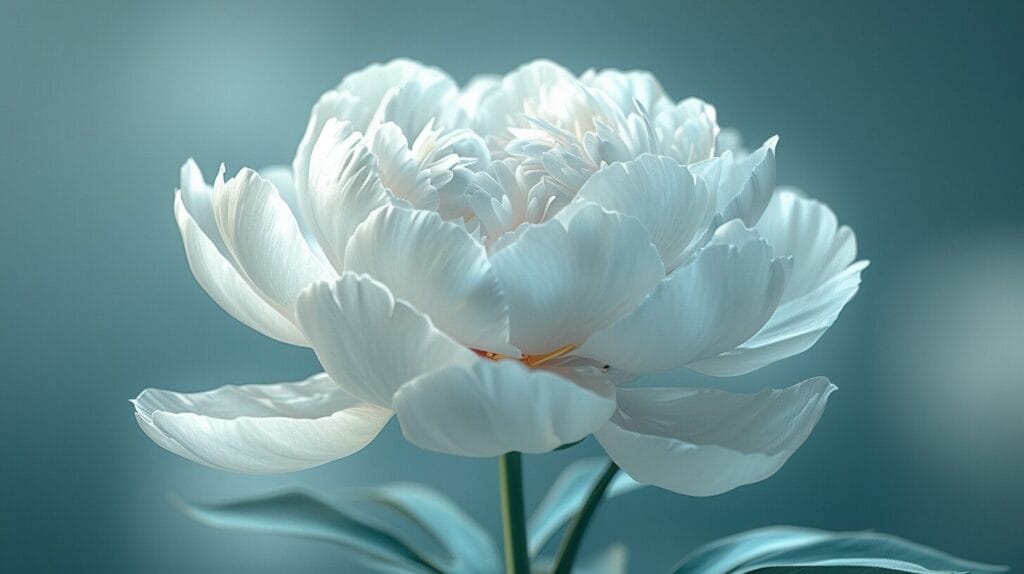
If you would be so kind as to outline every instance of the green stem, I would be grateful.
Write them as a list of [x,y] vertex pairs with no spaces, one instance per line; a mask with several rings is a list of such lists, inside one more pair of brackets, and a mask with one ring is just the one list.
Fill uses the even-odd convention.
[[591,490],[583,506],[568,527],[566,533],[563,538],[556,557],[554,574],[570,574],[585,532],[603,496],[619,469],[614,461],[609,461],[608,465],[598,481]]
[[506,570],[507,574],[530,574],[530,568],[527,541],[526,524],[523,497],[523,487],[521,465],[521,454],[517,452],[509,452],[499,457],[499,473],[504,545]]

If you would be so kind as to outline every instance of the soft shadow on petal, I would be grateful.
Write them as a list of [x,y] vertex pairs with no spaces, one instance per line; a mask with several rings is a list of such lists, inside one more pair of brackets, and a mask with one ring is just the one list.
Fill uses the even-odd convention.
[[464,113],[468,124],[472,125],[480,111],[480,106],[483,100],[493,93],[499,91],[501,87],[501,76],[496,74],[482,74],[473,77],[462,87],[458,96],[458,108]]
[[730,393],[709,389],[655,388],[618,389],[618,411],[611,421],[594,434],[612,459],[635,480],[691,496],[711,496],[768,478],[777,471],[806,439],[818,421],[835,386],[823,377],[817,377],[782,390],[766,390],[750,395]]
[[761,330],[750,339],[735,349],[713,358],[693,364],[691,368],[710,375],[731,376],[747,373],[771,363],[800,353],[811,347],[835,321],[843,308],[858,291],[861,272],[869,264],[865,261],[855,262],[857,249],[855,236],[850,228],[839,225],[834,213],[823,203],[801,197],[791,191],[782,191],[775,196],[755,230],[771,244],[776,256],[793,256],[793,268],[779,307]]
[[315,281],[329,278],[334,274],[313,252],[304,239],[296,219],[288,205],[280,196],[273,184],[250,169],[242,169],[237,176],[225,182],[222,168],[214,185],[213,200],[214,214],[225,243],[241,271],[266,300],[286,316],[292,316],[295,301],[300,291]]
[[603,425],[613,413],[615,406],[614,398],[597,394],[551,372],[529,369],[516,361],[490,361],[481,359],[469,368],[450,367],[426,374],[402,386],[395,395],[393,405],[407,440],[423,448],[456,455],[482,457],[495,456],[511,451],[541,453],[582,439]]
[[608,212],[596,205],[586,205],[572,214],[564,224],[559,218],[527,228],[513,242],[490,257],[509,305],[511,342],[526,354],[542,354],[569,344],[580,344],[593,332],[603,328],[634,308],[664,277],[664,267],[643,226],[634,218]]
[[230,262],[234,263],[234,259],[224,242],[214,214],[213,199],[213,187],[207,183],[199,167],[193,159],[189,158],[180,168],[180,180],[179,187],[176,191],[175,203],[181,203],[180,209],[184,210],[224,257]]
[[711,191],[717,194],[717,207],[724,221],[739,218],[748,226],[753,226],[759,220],[770,201],[775,188],[775,148],[778,140],[777,136],[768,140],[758,149],[747,155],[741,155],[728,151],[722,155],[691,165],[690,169],[699,176],[706,180]]
[[451,365],[470,365],[478,358],[474,353],[457,343],[435,327],[428,318],[404,301],[396,299],[385,285],[367,276],[348,272],[332,283],[318,283],[303,292],[298,301],[296,314],[298,321],[324,368],[339,385],[356,397],[383,406],[390,406],[394,392],[404,383],[422,374]]
[[365,273],[386,285],[395,296],[410,303],[429,317],[437,327],[467,347],[518,357],[520,352],[510,345],[508,310],[500,284],[487,256],[485,248],[468,234],[462,226],[443,221],[437,213],[396,207],[388,207],[377,211],[359,226],[349,242],[345,259],[349,270],[356,273]]
[[371,134],[367,136],[373,153],[377,158],[382,183],[394,196],[409,202],[415,208],[436,211],[439,205],[439,197],[436,189],[431,183],[430,172],[422,169],[419,160],[409,148],[408,138],[396,124],[390,122],[381,125]]
[[320,258],[326,260],[312,224],[308,221],[302,213],[295,182],[292,166],[272,165],[259,169],[258,173],[273,184],[282,198],[295,216],[304,238],[314,253]]
[[763,326],[779,303],[785,284],[788,260],[772,258],[770,247],[762,240],[750,240],[741,245],[713,244],[700,251],[692,261],[669,276],[631,313],[623,317],[607,328],[592,335],[576,354],[634,373],[650,373],[681,367],[691,362],[720,354],[747,340]]
[[493,151],[501,151],[511,136],[509,127],[529,127],[528,115],[537,116],[562,128],[572,117],[571,109],[566,103],[580,97],[581,91],[576,76],[561,66],[548,60],[539,59],[522,65],[501,78],[500,88],[492,88],[481,98],[471,127],[494,146]]
[[[218,249],[217,242],[222,242],[211,211],[207,211],[207,228],[213,227],[214,238],[209,236],[194,214],[187,210],[183,196],[185,182],[174,198],[174,217],[177,222],[189,267],[204,290],[219,305],[233,317],[241,321],[269,338],[295,345],[306,346],[306,339],[292,320],[266,302],[231,262],[231,256],[226,249]],[[198,175],[198,169],[190,161],[182,171],[182,178],[190,163]],[[209,209],[209,195],[206,195],[206,205]],[[203,175],[199,175],[201,185]]]
[[662,112],[672,108],[673,104],[656,77],[648,71],[638,70],[625,71],[610,68],[597,71],[593,69],[585,71],[580,77],[580,82],[589,87],[598,89],[614,102],[622,113],[627,115],[636,111],[638,103],[651,117],[656,117]]
[[301,382],[260,385],[226,386],[207,392],[185,394],[155,389],[146,389],[134,401],[136,419],[146,434],[165,449],[202,464],[223,470],[253,474],[290,472],[309,468],[353,454],[371,442],[393,414],[389,410],[360,401],[346,393],[325,374],[319,374]]
[[292,162],[296,199],[303,220],[311,224],[313,220],[312,208],[309,202],[309,183],[311,158],[314,146],[320,138],[323,128],[329,120],[344,120],[353,126],[353,131],[361,131],[369,121],[369,117],[364,121],[360,121],[353,109],[361,105],[360,101],[350,93],[332,90],[323,94],[313,107],[304,133]]
[[844,270],[856,260],[857,248],[856,238],[851,228],[839,225],[837,217],[828,206],[819,201],[800,196],[792,190],[780,190],[773,198],[764,215],[755,228],[759,235],[769,242],[776,256],[792,256],[794,260],[791,278],[784,295],[784,301],[792,300],[808,293]]
[[656,131],[663,150],[683,164],[690,164],[709,159],[714,155],[716,142],[720,129],[717,123],[717,113],[714,107],[698,98],[690,97],[659,111],[648,109],[653,119],[653,126]]
[[354,130],[350,122],[331,119],[325,125],[310,157],[309,178],[303,201],[309,220],[328,259],[339,274],[344,270],[345,249],[349,239],[356,228],[373,210],[390,203],[389,195],[381,182],[379,160],[370,150],[362,134]]
[[437,68],[425,66],[417,61],[399,58],[383,64],[374,64],[346,76],[337,88],[323,94],[313,108],[305,131],[293,161],[297,195],[305,220],[312,218],[311,208],[306,202],[313,149],[325,125],[332,119],[346,121],[351,124],[353,131],[365,133],[376,123],[395,121],[406,134],[419,134],[431,119],[443,117],[445,126],[455,127],[460,120],[459,116],[449,119],[454,100],[457,96],[457,87],[447,74]]
[[696,179],[689,170],[671,158],[645,154],[634,160],[610,165],[593,174],[580,190],[576,198],[577,202],[592,201],[608,210],[636,217],[643,224],[662,257],[666,269],[673,270],[689,255],[715,215],[715,195],[710,193],[703,179]]
[[439,121],[446,127],[455,127],[452,111],[458,94],[458,87],[448,74],[439,68],[425,65],[417,61],[404,58],[397,58],[383,64],[373,64],[346,76],[338,87],[338,91],[354,95],[363,107],[372,114],[365,125],[361,122],[356,124],[356,130],[371,132],[374,126],[393,121],[405,134],[418,134],[430,123]]

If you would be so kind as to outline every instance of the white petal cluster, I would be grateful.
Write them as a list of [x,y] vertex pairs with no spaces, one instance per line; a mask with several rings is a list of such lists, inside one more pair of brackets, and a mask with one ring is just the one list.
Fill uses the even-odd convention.
[[183,167],[174,209],[191,269],[202,286],[230,315],[272,338],[313,349],[326,371],[302,382],[222,388],[194,395],[147,389],[135,401],[137,419],[149,436],[166,449],[212,467],[254,473],[294,471],[346,456],[367,445],[394,414],[408,440],[426,449],[467,456],[493,456],[510,451],[541,453],[594,434],[614,461],[636,479],[690,495],[714,495],[771,476],[807,438],[835,387],[822,377],[752,395],[705,389],[629,385],[642,375],[686,367],[713,376],[736,376],[804,351],[817,341],[857,291],[864,262],[857,262],[855,237],[824,204],[775,187],[775,137],[748,154],[720,136],[715,108],[697,98],[673,101],[649,72],[608,70],[576,76],[553,62],[533,61],[506,75],[475,78],[463,90],[443,71],[404,59],[351,73],[316,103],[290,169],[244,170],[225,181],[223,167],[210,186],[191,160]]

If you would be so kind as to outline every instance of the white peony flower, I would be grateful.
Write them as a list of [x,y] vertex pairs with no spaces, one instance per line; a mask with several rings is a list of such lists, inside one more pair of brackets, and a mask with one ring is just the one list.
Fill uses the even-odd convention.
[[641,375],[685,367],[717,377],[742,374],[804,351],[822,335],[857,291],[864,262],[857,262],[855,237],[826,206],[790,191],[775,192],[775,137],[751,153],[730,150],[715,156],[719,130],[714,107],[693,98],[674,103],[648,72],[592,71],[577,77],[551,61],[532,62],[505,76],[475,78],[462,92],[444,72],[405,59],[354,72],[317,102],[291,169],[244,170],[226,181],[222,170],[209,186],[192,160],[183,166],[174,209],[192,271],[203,288],[236,319],[276,340],[312,348],[326,371],[302,382],[226,387],[194,395],[147,389],[134,401],[138,422],[151,438],[170,451],[215,468],[266,474],[308,468],[352,454],[369,443],[394,414],[409,441],[426,449],[466,456],[494,456],[513,451],[539,454],[594,434],[613,460],[635,479],[689,495],[712,495],[769,477],[803,444],[835,387],[819,376],[787,388],[746,395],[719,390],[630,386]]

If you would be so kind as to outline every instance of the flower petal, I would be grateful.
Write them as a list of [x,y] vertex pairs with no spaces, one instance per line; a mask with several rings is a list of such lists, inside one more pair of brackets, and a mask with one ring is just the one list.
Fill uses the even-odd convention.
[[242,323],[274,339],[291,344],[303,346],[307,344],[305,338],[291,320],[264,300],[239,273],[234,266],[203,231],[184,205],[181,191],[175,197],[174,210],[190,269],[198,282],[217,304]]
[[207,184],[199,168],[190,158],[182,167],[180,173],[180,186],[175,196],[174,205],[175,218],[181,234],[190,268],[203,289],[227,312],[243,323],[272,338],[292,344],[305,345],[305,339],[290,319],[267,302],[259,292],[255,290],[238,267],[234,257],[224,242],[214,214],[212,187]]
[[213,187],[207,184],[200,169],[193,159],[189,158],[180,169],[180,185],[175,198],[175,212],[177,217],[179,208],[187,213],[199,229],[228,261],[233,263],[234,259],[224,242],[217,224],[213,204]]
[[710,189],[717,194],[717,206],[724,221],[739,218],[749,227],[757,223],[772,197],[775,186],[775,148],[779,137],[772,137],[758,149],[747,155],[735,154],[731,151],[727,151],[721,156],[696,163],[689,167],[692,171],[706,180]]
[[565,218],[556,219],[525,229],[515,241],[493,254],[491,258],[509,305],[511,343],[526,354],[539,354],[552,351],[568,344],[582,344],[592,332],[605,327],[635,307],[664,276],[664,268],[642,225],[634,218],[608,212],[595,205],[586,205]]
[[457,94],[457,87],[452,79],[442,70],[410,59],[398,58],[383,64],[375,63],[346,76],[336,90],[353,98],[356,103],[346,110],[346,114],[333,116],[352,122],[355,130],[365,132],[376,122],[396,121],[405,133],[419,133],[431,119],[447,112],[451,101]]
[[609,210],[636,217],[646,228],[667,269],[674,269],[688,256],[715,215],[715,198],[702,179],[696,180],[689,170],[671,158],[644,154],[635,160],[608,165],[592,175],[579,191],[576,202],[591,201]]
[[470,125],[472,125],[480,112],[481,102],[491,94],[501,89],[501,76],[490,74],[485,74],[472,77],[466,85],[462,88],[458,97],[458,106],[464,113]]
[[784,297],[784,302],[806,295],[843,271],[855,260],[857,251],[856,237],[848,226],[840,226],[836,216],[828,206],[818,201],[802,197],[790,190],[780,190],[772,199],[764,215],[755,228],[759,235],[768,241],[776,256],[790,256],[794,258],[792,273]]
[[377,211],[358,227],[347,247],[346,264],[351,272],[368,274],[386,285],[395,296],[408,302],[430,318],[436,326],[462,344],[471,348],[518,356],[518,350],[509,344],[509,327],[508,310],[499,281],[490,264],[484,247],[476,241],[459,225],[443,221],[437,213],[396,207],[387,207]]
[[450,367],[426,374],[402,386],[395,395],[393,404],[404,434],[409,441],[423,448],[456,455],[484,457],[495,456],[512,451],[531,453],[547,452],[561,445],[581,440],[605,423],[614,411],[615,403],[612,397],[598,394],[550,372],[529,369],[516,360],[490,361],[481,359],[469,367]]
[[325,125],[311,155],[308,186],[305,204],[320,243],[328,259],[339,273],[344,270],[345,249],[349,239],[356,228],[375,208],[391,203],[381,180],[378,159],[369,149],[361,133],[354,131],[352,125],[348,122],[331,119]]
[[395,298],[385,285],[367,276],[347,272],[332,283],[318,283],[303,292],[297,303],[297,319],[321,363],[334,380],[349,393],[366,401],[390,407],[393,393],[404,383],[424,373],[450,365],[469,365],[477,359],[476,355],[437,329],[428,318],[406,303]]
[[414,135],[418,134],[434,122],[446,128],[462,127],[466,120],[457,107],[458,88],[454,81],[444,73],[437,70],[440,74],[418,74],[390,87],[384,95],[367,131],[373,131],[375,125],[395,123],[403,133]]
[[[320,139],[322,130],[331,119],[350,122],[352,131],[366,133],[374,122],[380,108],[385,107],[384,99],[395,100],[396,94],[391,92],[410,82],[426,86],[440,85],[448,86],[443,90],[451,94],[441,107],[423,105],[413,106],[417,113],[405,117],[406,122],[395,116],[391,121],[396,121],[406,134],[419,134],[433,116],[447,117],[453,107],[448,101],[456,97],[456,88],[453,81],[441,69],[425,66],[419,62],[399,58],[384,64],[374,64],[345,77],[337,89],[326,92],[313,107],[308,123],[292,164],[295,177],[296,194],[304,221],[312,221],[311,207],[308,203],[308,192],[311,158],[315,144]],[[384,113],[384,118],[377,118],[377,124],[387,120],[394,114]],[[407,95],[397,100],[407,102],[411,99]],[[431,96],[438,92],[427,90]]]
[[319,374],[301,382],[260,385],[226,386],[207,392],[186,394],[154,389],[146,389],[133,402],[137,420],[146,434],[164,448],[199,463],[223,470],[247,473],[275,473],[302,470],[353,454],[371,442],[393,414],[388,410],[359,401],[346,393],[325,374]]
[[822,377],[817,377],[782,390],[765,390],[753,395],[736,394],[707,389],[659,388],[619,389],[618,394],[618,411],[611,421],[594,434],[612,459],[635,480],[691,496],[712,496],[767,478],[776,472],[806,439],[821,416],[829,395],[837,388]]
[[522,65],[502,78],[500,88],[490,88],[480,100],[471,128],[486,138],[495,139],[499,142],[507,142],[510,136],[509,127],[525,127],[529,125],[523,114],[550,122],[559,127],[563,127],[576,111],[572,106],[581,95],[581,86],[573,74],[558,64],[548,60],[539,59]]
[[665,151],[683,164],[690,164],[711,158],[714,154],[716,140],[720,130],[716,120],[717,114],[714,107],[700,99],[691,97],[684,100],[672,107],[658,111],[651,110],[651,114],[654,118],[654,128]]
[[292,167],[294,176],[295,192],[301,219],[308,225],[312,225],[314,220],[309,195],[310,164],[314,146],[320,138],[324,127],[328,121],[340,118],[350,123],[369,123],[369,116],[364,122],[360,122],[353,109],[360,104],[358,99],[350,93],[331,90],[322,95],[312,109],[310,118],[293,160]]
[[755,230],[772,245],[774,254],[793,256],[793,268],[779,307],[760,331],[736,349],[695,364],[691,368],[714,376],[732,376],[747,373],[771,363],[800,353],[811,347],[835,321],[843,307],[853,298],[859,288],[861,271],[868,265],[866,261],[853,263],[857,250],[855,237],[850,227],[840,227],[834,213],[823,203],[801,197],[791,191],[781,191],[775,195]]
[[586,86],[600,90],[610,98],[618,107],[623,114],[627,115],[636,111],[638,103],[651,117],[656,117],[660,113],[671,108],[673,104],[666,94],[659,81],[649,72],[641,70],[633,70],[625,71],[609,68],[598,72],[592,69],[587,71],[580,77],[580,81]]
[[438,191],[431,183],[430,172],[421,168],[420,163],[410,150],[406,136],[396,124],[388,122],[379,126],[372,134],[371,147],[373,154],[377,156],[381,182],[394,195],[409,202],[412,206],[418,209],[437,210],[439,203]]
[[667,277],[636,309],[607,328],[592,335],[576,354],[634,373],[648,373],[677,368],[694,361],[718,355],[747,340],[763,326],[778,305],[785,283],[788,260],[772,259],[770,247],[762,240],[751,240],[742,245],[711,244],[696,255],[692,262]]
[[222,236],[239,269],[265,299],[287,318],[293,315],[294,302],[300,291],[313,282],[330,277],[332,273],[313,252],[305,241],[293,213],[272,184],[252,170],[243,168],[236,177],[224,182],[223,167],[215,183],[213,195],[214,214]]

